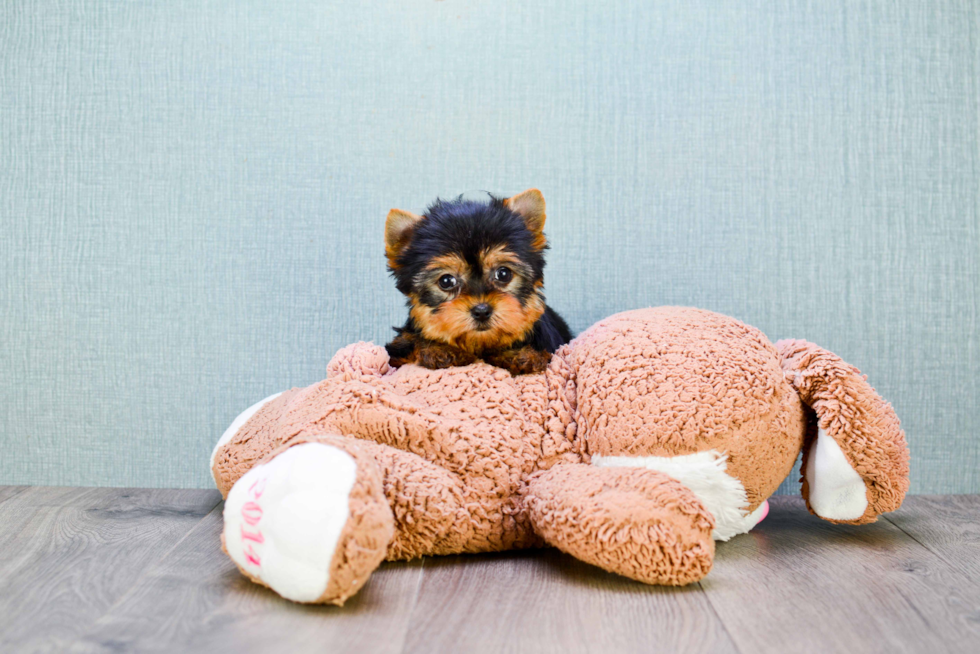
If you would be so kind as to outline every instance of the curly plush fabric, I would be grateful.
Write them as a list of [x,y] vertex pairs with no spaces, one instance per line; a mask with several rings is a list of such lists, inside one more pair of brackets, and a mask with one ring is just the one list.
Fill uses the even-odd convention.
[[[904,435],[892,406],[883,400],[866,381],[867,377],[832,353],[804,340],[784,340],[777,343],[786,374],[803,401],[815,411],[819,426],[836,441],[853,469],[865,480],[868,505],[863,515],[855,519],[830,521],[856,524],[874,522],[879,514],[897,510],[909,488],[909,454]],[[802,494],[811,513],[815,513],[810,504],[808,481],[802,477]],[[811,448],[804,446],[802,470],[806,470]]]
[[603,320],[581,335],[566,354],[570,369],[576,370],[575,386],[577,434],[587,455],[618,456],[670,456],[714,449],[728,454],[728,473],[742,481],[748,494],[750,512],[770,496],[789,473],[802,446],[805,418],[798,394],[785,382],[778,352],[760,331],[726,316],[693,309],[663,308],[624,312]]
[[588,563],[649,584],[682,585],[701,579],[711,568],[714,551],[711,535],[715,520],[688,488],[664,474],[640,468],[595,468],[581,463],[556,467],[531,477],[526,503],[535,528],[548,543]]
[[[604,569],[649,583],[678,584],[694,582],[709,571],[714,549],[711,533],[723,539],[750,529],[765,511],[760,506],[789,472],[815,425],[808,421],[809,405],[843,451],[852,476],[867,485],[868,507],[857,523],[897,507],[907,488],[907,450],[894,413],[855,369],[828,352],[801,341],[783,342],[778,351],[761,332],[729,317],[696,309],[670,307],[621,313],[601,321],[555,353],[546,373],[516,377],[484,363],[433,371],[409,364],[393,370],[382,347],[360,342],[341,350],[330,360],[325,381],[272,398],[215,448],[212,470],[218,487],[226,497],[243,475],[297,443],[316,442],[348,452],[357,462],[358,494],[349,497],[350,518],[320,601],[341,602],[362,584],[378,559],[377,544],[384,539],[384,558],[407,559],[424,555],[494,551],[551,544]],[[261,581],[261,572],[240,565],[248,575]]]

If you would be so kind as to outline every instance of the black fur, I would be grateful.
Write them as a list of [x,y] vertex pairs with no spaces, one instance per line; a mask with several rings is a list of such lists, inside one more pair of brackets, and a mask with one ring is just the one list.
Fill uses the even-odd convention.
[[532,335],[525,344],[530,345],[536,349],[553,353],[562,345],[569,342],[573,337],[572,333],[565,321],[557,312],[546,306],[544,313],[535,325]]
[[[385,345],[385,349],[391,359],[404,359],[410,356],[415,347],[414,341],[397,339]],[[410,316],[403,327],[393,327],[394,331],[400,336],[408,334],[419,334],[419,330]]]

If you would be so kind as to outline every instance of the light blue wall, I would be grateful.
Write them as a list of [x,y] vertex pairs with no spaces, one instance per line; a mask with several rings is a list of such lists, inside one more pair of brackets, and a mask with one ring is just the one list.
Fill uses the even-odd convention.
[[695,305],[737,316],[775,337],[807,337],[862,368],[902,417],[913,451],[914,492],[980,492],[978,297],[980,290],[980,3],[927,0],[900,2],[610,2],[554,0],[535,2],[102,2],[0,3],[0,483],[208,487],[207,457],[217,436],[242,408],[272,392],[318,381],[333,350],[359,338],[383,342],[403,316],[402,304],[384,270],[381,227],[390,206],[421,210],[433,197],[483,189],[508,194],[537,185],[549,203],[548,299],[578,330],[619,309],[665,304]]

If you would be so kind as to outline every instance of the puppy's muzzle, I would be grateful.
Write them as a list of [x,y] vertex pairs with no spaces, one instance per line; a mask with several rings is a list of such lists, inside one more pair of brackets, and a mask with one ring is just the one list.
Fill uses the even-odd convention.
[[486,329],[487,324],[493,313],[493,309],[488,303],[481,303],[472,307],[470,310],[471,315],[477,322],[480,328]]

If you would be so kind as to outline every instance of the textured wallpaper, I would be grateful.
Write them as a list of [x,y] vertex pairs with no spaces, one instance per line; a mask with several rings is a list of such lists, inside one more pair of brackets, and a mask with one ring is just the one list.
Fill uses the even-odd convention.
[[776,338],[806,337],[860,367],[900,414],[912,448],[913,492],[980,492],[978,295],[980,291],[980,3],[927,0],[903,2],[596,2],[592,1],[188,2],[76,2],[0,2],[0,483],[207,487],[210,447],[238,412],[267,394],[320,380],[332,351],[357,339],[384,341],[405,310],[384,269],[382,223],[391,206],[419,211],[434,197],[488,190],[507,195],[537,185],[549,201],[547,297],[577,331],[615,311],[651,305],[694,305],[734,315]]

